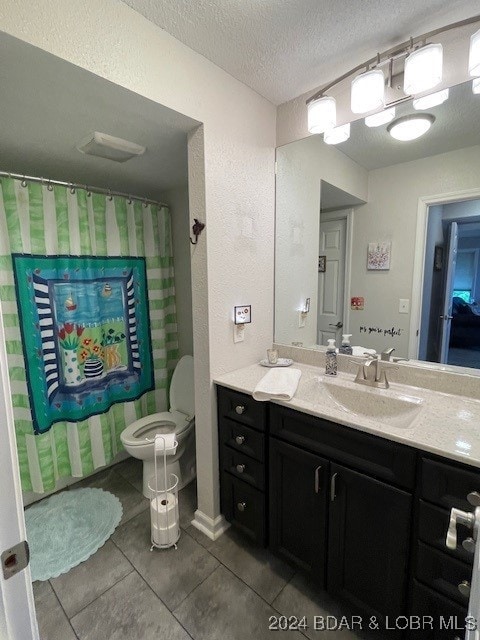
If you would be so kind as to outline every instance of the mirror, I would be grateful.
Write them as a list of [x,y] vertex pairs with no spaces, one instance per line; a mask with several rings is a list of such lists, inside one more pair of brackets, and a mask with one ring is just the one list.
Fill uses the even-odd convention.
[[[342,333],[352,334],[352,344],[380,352],[394,347],[394,356],[480,368],[480,95],[473,94],[470,82],[451,88],[448,100],[444,104],[416,112],[410,100],[396,106],[396,118],[410,114],[428,113],[435,118],[430,130],[416,140],[401,142],[390,135],[385,125],[370,129],[362,119],[352,123],[350,140],[334,146],[325,144],[320,134],[277,148],[275,284],[275,342],[317,349],[333,336],[340,345]],[[310,311],[305,312],[308,298]]]

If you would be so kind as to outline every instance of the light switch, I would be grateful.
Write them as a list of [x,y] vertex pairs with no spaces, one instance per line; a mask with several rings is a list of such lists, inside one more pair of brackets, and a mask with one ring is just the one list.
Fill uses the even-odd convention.
[[408,314],[410,309],[410,300],[408,299],[399,299],[399,313],[406,314]]

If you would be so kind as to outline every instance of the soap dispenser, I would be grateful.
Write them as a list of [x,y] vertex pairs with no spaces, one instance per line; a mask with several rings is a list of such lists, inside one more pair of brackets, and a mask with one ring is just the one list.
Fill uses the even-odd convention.
[[328,339],[328,344],[326,354],[326,367],[325,371],[326,375],[330,375],[333,376],[337,375],[337,357],[335,345],[335,339]]
[[342,342],[338,352],[341,354],[347,355],[351,355],[353,354],[353,350],[350,343],[350,339],[352,335],[353,334],[344,334],[342,337]]

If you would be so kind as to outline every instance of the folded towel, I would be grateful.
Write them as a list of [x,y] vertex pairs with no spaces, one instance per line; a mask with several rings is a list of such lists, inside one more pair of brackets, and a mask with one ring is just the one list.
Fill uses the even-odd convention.
[[359,346],[352,346],[353,356],[364,356],[365,354],[366,353],[374,355],[376,353],[375,349],[370,349]]
[[271,368],[267,374],[263,377],[257,385],[253,393],[253,398],[258,401],[267,401],[271,399],[287,400],[291,400],[296,392],[301,375],[301,370],[293,368],[279,368]]

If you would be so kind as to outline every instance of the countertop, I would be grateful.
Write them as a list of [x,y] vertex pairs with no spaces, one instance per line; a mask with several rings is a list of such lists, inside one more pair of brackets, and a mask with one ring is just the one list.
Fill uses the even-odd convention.
[[[290,401],[271,400],[276,404],[326,419],[425,451],[480,468],[480,400],[392,382],[387,390],[368,387],[353,382],[354,375],[340,372],[336,377],[326,376],[321,368],[295,362],[292,366],[300,370],[302,374],[296,394]],[[382,416],[368,415],[370,403],[365,399],[366,412],[360,414],[348,409],[335,399],[337,387],[349,388],[355,393],[360,388],[362,393],[376,395],[374,400],[380,412],[389,410],[396,398],[403,398],[412,403],[412,420],[408,425],[394,424],[396,418],[390,419],[390,424],[382,420]],[[257,363],[214,378],[216,384],[251,395],[257,384],[268,370]]]

